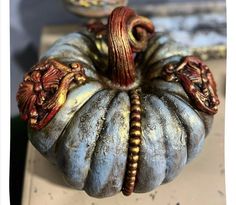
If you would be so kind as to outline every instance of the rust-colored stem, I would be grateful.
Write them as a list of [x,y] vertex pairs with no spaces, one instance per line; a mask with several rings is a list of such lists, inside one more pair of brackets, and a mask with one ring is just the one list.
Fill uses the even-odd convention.
[[121,86],[128,86],[132,84],[135,80],[135,71],[134,52],[139,52],[145,49],[149,37],[149,33],[154,32],[154,27],[150,20],[146,19],[147,18],[137,16],[135,12],[131,9],[127,7],[117,7],[111,14],[108,20],[108,41],[109,63],[109,70],[112,82]]

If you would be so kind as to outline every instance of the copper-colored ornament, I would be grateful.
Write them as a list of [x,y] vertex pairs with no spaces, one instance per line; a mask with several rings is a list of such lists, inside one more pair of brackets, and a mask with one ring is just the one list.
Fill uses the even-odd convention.
[[187,163],[197,155],[201,149],[206,135],[210,128],[219,103],[216,91],[216,84],[212,74],[209,69],[200,59],[193,57],[189,51],[178,45],[164,34],[156,32],[150,19],[139,16],[131,9],[127,7],[118,7],[109,16],[107,25],[100,22],[90,24],[84,32],[70,34],[57,41],[47,52],[37,65],[27,74],[20,86],[17,97],[20,113],[23,119],[29,121],[29,137],[34,146],[45,156],[55,163],[64,174],[68,182],[77,189],[86,191],[90,195],[98,198],[111,196],[121,191],[125,195],[129,195],[133,192],[149,192],[161,184],[173,180],[183,167]]
[[33,67],[31,71],[25,75],[24,80],[20,85],[19,90],[17,94],[17,99],[20,112],[22,119],[28,121],[30,126],[36,129],[40,129],[47,125],[47,124],[55,115],[66,100],[67,93],[69,90],[72,83],[75,83],[79,85],[83,83],[86,79],[84,71],[82,67],[79,63],[75,63],[71,64],[71,68],[66,66],[54,59],[46,59],[48,60],[43,60]]
[[164,68],[163,73],[163,77],[168,81],[180,81],[183,87],[190,97],[195,105],[198,109],[209,114],[214,114],[218,111],[219,100],[216,91],[216,84],[212,74],[208,66],[204,63],[198,58],[194,56],[188,56],[183,59],[180,65],[175,65],[169,64]]

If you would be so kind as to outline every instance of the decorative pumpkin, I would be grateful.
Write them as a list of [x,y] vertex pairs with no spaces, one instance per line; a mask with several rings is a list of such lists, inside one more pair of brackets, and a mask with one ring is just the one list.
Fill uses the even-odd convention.
[[141,193],[150,191],[162,184],[171,181],[180,173],[181,169],[201,151],[205,138],[209,131],[219,102],[216,92],[216,84],[208,67],[199,59],[191,55],[189,51],[176,43],[163,33],[155,33],[152,23],[144,17],[137,16],[134,11],[126,7],[119,7],[114,10],[109,17],[107,26],[100,23],[95,23],[88,26],[88,31],[77,33],[72,33],[58,40],[41,58],[40,62],[27,74],[20,86],[17,97],[19,108],[22,118],[29,121],[29,138],[33,145],[47,158],[59,167],[69,184],[77,189],[86,191],[92,197],[109,197],[122,191],[126,196],[134,192]]
[[69,11],[77,15],[89,17],[99,17],[108,16],[114,8],[127,5],[128,0],[63,0],[66,7]]

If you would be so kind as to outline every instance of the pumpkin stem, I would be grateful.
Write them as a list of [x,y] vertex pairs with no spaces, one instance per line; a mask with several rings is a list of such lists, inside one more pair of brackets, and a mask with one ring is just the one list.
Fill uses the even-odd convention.
[[135,67],[134,54],[142,51],[146,48],[148,40],[150,36],[154,31],[154,27],[151,21],[145,17],[137,16],[135,12],[131,9],[127,7],[118,7],[113,11],[109,17],[108,22],[108,30],[107,34],[108,42],[109,66],[109,76],[111,76],[112,82],[121,86],[128,86],[134,83],[136,75],[135,72]]

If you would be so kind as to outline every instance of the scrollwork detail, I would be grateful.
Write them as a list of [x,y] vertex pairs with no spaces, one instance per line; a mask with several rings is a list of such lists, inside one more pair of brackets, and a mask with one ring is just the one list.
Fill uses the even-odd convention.
[[26,74],[23,81],[20,85],[17,95],[18,106],[20,111],[21,118],[28,121],[31,128],[40,129],[47,125],[47,124],[52,118],[59,110],[66,100],[67,94],[73,82],[79,85],[85,82],[86,78],[84,70],[80,63],[72,63],[70,67],[65,65],[54,59],[47,59],[41,61],[32,68],[31,71]]
[[192,56],[188,56],[183,58],[182,62],[178,65],[168,64],[164,67],[162,74],[162,78],[168,81],[175,81],[180,82],[188,95],[196,107],[200,110],[209,114],[216,114],[218,110],[219,101],[216,90],[216,84],[212,74],[210,70],[207,65],[202,62],[199,58]]

